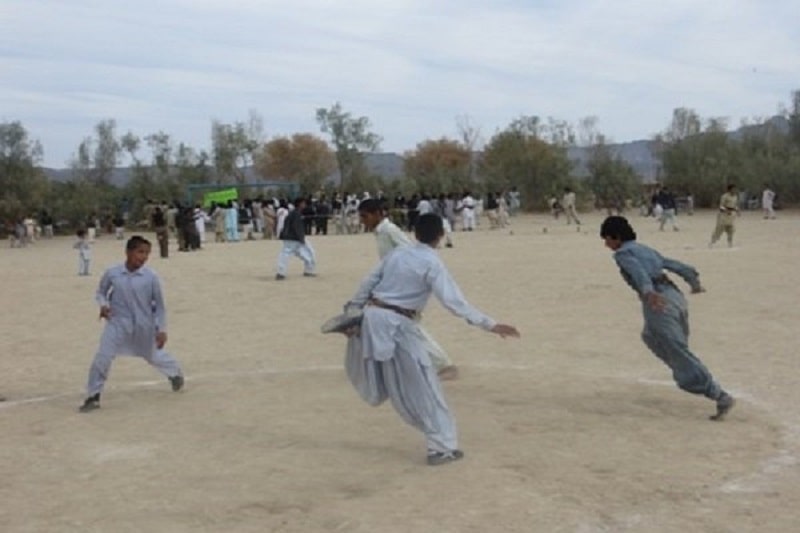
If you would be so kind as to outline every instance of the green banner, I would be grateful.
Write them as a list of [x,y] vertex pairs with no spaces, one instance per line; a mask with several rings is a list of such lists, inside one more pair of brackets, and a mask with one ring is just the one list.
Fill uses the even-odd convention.
[[220,205],[225,205],[230,200],[234,200],[238,199],[238,190],[235,188],[226,189],[205,193],[203,197],[203,207],[206,208],[210,206],[214,202]]

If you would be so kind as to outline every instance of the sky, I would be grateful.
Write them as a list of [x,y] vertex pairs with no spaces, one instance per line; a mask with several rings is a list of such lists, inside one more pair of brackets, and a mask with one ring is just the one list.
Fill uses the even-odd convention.
[[646,139],[668,128],[674,108],[693,108],[702,118],[727,117],[732,128],[745,119],[770,117],[789,104],[792,91],[800,89],[800,4],[795,0],[494,0],[283,0],[0,0],[0,122],[18,121],[44,146],[44,166],[65,167],[99,120],[115,119],[119,135],[130,132],[142,137],[160,131],[199,150],[210,148],[211,121],[246,122],[252,109],[264,120],[263,140],[296,133],[320,133],[315,111],[338,103],[354,117],[368,117],[372,131],[382,137],[381,151],[406,152],[427,139],[458,138],[459,116],[479,132],[483,143],[521,116],[551,117],[577,125],[583,117],[597,117],[597,130],[615,143]]

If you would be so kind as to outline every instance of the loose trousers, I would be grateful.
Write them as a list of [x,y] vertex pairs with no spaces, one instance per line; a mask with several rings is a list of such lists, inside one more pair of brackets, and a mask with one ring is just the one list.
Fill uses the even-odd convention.
[[684,296],[677,288],[670,284],[657,284],[656,289],[666,301],[665,309],[656,312],[643,302],[644,327],[641,337],[649,349],[672,370],[674,380],[681,389],[694,394],[701,394],[716,401],[722,390],[709,371],[695,354],[688,347],[689,326],[688,319],[688,306]]

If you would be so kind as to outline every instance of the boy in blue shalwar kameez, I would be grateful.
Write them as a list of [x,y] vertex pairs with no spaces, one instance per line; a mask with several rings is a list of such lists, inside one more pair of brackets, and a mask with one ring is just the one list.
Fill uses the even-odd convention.
[[734,405],[734,398],[723,390],[700,360],[688,348],[689,325],[688,320],[688,307],[685,297],[674,283],[664,274],[664,270],[675,273],[688,283],[693,294],[705,292],[699,280],[699,274],[692,266],[662,256],[656,250],[636,242],[636,234],[626,219],[619,216],[610,216],[602,224],[600,234],[608,248],[614,252],[614,257],[623,278],[637,293],[641,299],[644,318],[643,341],[654,354],[672,369],[674,380],[681,389],[694,394],[701,394],[716,402],[717,411],[710,419],[721,421]]
[[168,378],[174,391],[178,391],[183,387],[184,381],[182,372],[177,361],[163,349],[167,341],[166,311],[159,278],[152,270],[145,266],[151,250],[150,242],[140,236],[133,236],[126,243],[126,262],[107,269],[100,281],[95,300],[100,306],[100,318],[106,320],[99,347],[90,368],[87,387],[87,398],[80,408],[80,412],[90,412],[100,407],[100,397],[114,358],[118,355],[131,355],[143,358]]

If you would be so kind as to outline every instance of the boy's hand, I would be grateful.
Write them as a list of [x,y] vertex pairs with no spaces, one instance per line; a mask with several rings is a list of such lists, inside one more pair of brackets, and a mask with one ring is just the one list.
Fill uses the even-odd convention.
[[518,330],[514,327],[510,325],[504,324],[496,324],[490,331],[502,337],[502,338],[509,337],[520,337]]
[[167,333],[162,331],[160,331],[156,333],[156,346],[158,349],[162,349],[166,343],[167,341]]
[[101,306],[99,314],[99,319],[109,319],[111,316],[111,310],[109,306]]
[[645,300],[648,306],[656,312],[660,312],[664,310],[666,304],[664,299],[661,295],[656,292],[650,292],[645,295]]
[[343,334],[347,337],[359,336],[360,334],[360,329],[361,329],[359,325],[355,325],[340,332]]

